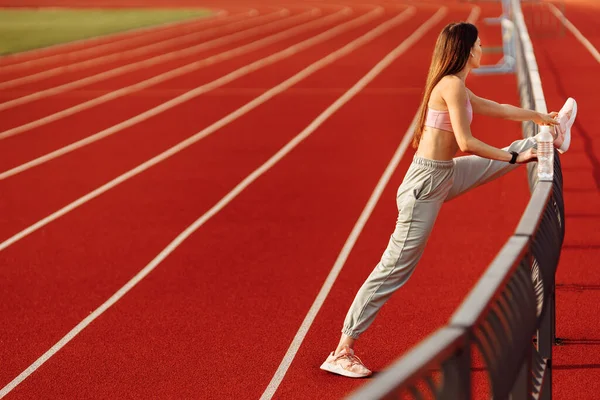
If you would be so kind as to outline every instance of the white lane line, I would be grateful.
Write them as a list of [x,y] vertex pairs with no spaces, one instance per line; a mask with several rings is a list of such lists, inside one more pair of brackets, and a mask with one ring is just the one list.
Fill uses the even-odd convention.
[[[196,34],[195,40],[205,36],[211,36],[216,33],[224,33],[231,30],[242,27],[276,19],[276,21],[259,25],[243,30],[213,39],[185,48],[155,55],[143,60],[137,61],[110,69],[70,82],[36,92],[4,102],[0,104],[0,111],[8,109],[50,96],[58,94],[140,69],[178,59],[198,53],[254,35],[264,33],[277,28],[281,25],[285,26],[298,19],[304,19],[311,12],[306,12],[293,17],[279,19],[289,14],[288,10],[282,10],[249,20],[245,20],[205,30]],[[115,57],[114,54],[107,57]]]
[[[163,24],[150,26],[106,35],[93,37],[31,50],[0,57],[0,70],[5,71],[47,63],[56,58],[71,58],[75,55],[87,54],[114,47],[121,46],[123,42],[129,43],[138,41],[137,35],[142,34],[144,38],[151,38],[155,36],[160,36],[166,33],[170,30],[198,26],[212,25],[213,23],[222,21],[238,15],[229,16],[229,12],[225,10],[214,10],[218,12],[211,16],[171,22]],[[64,53],[54,54],[44,56],[41,55],[33,59],[18,61],[21,58],[39,53],[43,54],[61,48],[67,48],[78,44],[86,44],[85,48]],[[4,64],[5,60],[9,62],[14,59],[17,62]],[[256,10],[251,10],[243,13],[251,12],[255,16]],[[107,43],[101,43],[116,38],[117,40]],[[101,44],[95,45],[96,42]]]
[[[205,30],[197,32],[193,32],[172,38],[148,44],[140,47],[102,55],[97,57],[56,67],[39,72],[5,81],[0,83],[0,89],[5,89],[34,82],[51,77],[63,74],[71,73],[79,70],[97,66],[115,61],[120,61],[124,59],[147,54],[158,50],[185,43],[191,42],[218,34],[222,32],[226,32],[250,25],[254,25],[256,21],[269,20],[289,15],[290,11],[286,9],[282,9],[258,18],[250,19],[245,19]],[[241,32],[237,32],[238,37],[244,38]]]
[[259,400],[267,400],[271,399],[277,390],[313,322],[325,301],[335,282],[372,213],[395,170],[412,140],[417,115],[415,115],[399,146],[393,156],[377,184],[367,203],[354,226],[325,281],[295,336],[278,369],[266,389]]
[[[411,140],[416,115],[400,145],[378,183],[349,236],[324,283],[291,343],[279,366],[260,399],[267,400],[272,398],[288,370],[313,322],[329,293],[375,206]],[[408,49],[424,36],[431,28],[442,20],[447,11],[445,7],[439,10],[404,41],[384,58],[347,93],[350,98],[356,94]]]
[[472,24],[475,24],[479,17],[481,13],[481,8],[478,6],[473,6],[473,7],[466,21]]
[[[4,397],[74,338],[78,334],[134,287],[151,272],[185,240],[195,231],[221,210],[236,197],[247,187],[272,167],[314,131],[346,102],[360,91],[357,84],[335,102],[300,133],[263,164],[249,175],[209,210],[181,233],[147,265],[105,302],[79,323],[69,332],[25,370],[0,390],[0,398]],[[222,120],[232,120],[242,115],[315,72],[369,42],[405,20],[407,15],[414,15],[414,7],[394,18],[383,23],[369,32],[311,65],[268,92],[257,98]],[[186,140],[187,144],[180,144],[175,151],[168,151],[156,157],[157,161],[147,165],[144,169],[149,167],[169,156],[200,139],[200,136]],[[143,164],[138,171],[125,178],[121,179],[124,175],[111,182],[116,182],[113,186],[142,171]],[[376,74],[370,71],[360,82],[368,76],[373,75],[369,80],[373,79]],[[202,135],[204,131],[197,134]]]
[[[188,101],[202,94],[226,84],[257,70],[293,55],[308,48],[324,41],[354,27],[359,26],[375,18],[383,12],[381,8],[377,8],[362,16],[328,30],[320,34],[259,60],[238,69],[222,77],[196,88],[144,112],[85,138],[15,167],[0,173],[0,181],[34,167],[95,142],[101,139],[137,124]],[[337,13],[291,29],[284,36],[294,36],[301,30],[311,29],[316,25],[321,25],[327,20],[338,18],[346,14],[348,9],[343,9]]]
[[[98,105],[192,72],[204,67],[236,57],[288,38],[292,35],[314,27],[310,24],[322,25],[329,22],[341,19],[350,12],[348,7],[338,12],[318,20],[299,25],[255,41],[173,69],[136,83],[116,90],[103,95],[22,125],[0,132],[0,140],[36,128]],[[77,87],[82,86],[132,71],[140,67],[145,67],[169,60],[193,54],[198,51],[214,47],[220,44],[227,43],[232,35],[200,44],[191,48],[161,55],[136,63],[124,66],[63,85],[38,92],[0,104],[0,111],[8,108]],[[313,9],[299,15],[270,23],[271,28],[292,25],[298,20],[309,18],[320,14],[320,9]],[[264,25],[250,29],[259,32],[264,29]],[[248,35],[248,30],[243,32]]]
[[590,41],[573,25],[555,5],[551,3],[547,3],[551,11],[559,20],[583,45],[592,55],[596,60],[596,61],[600,63],[600,53]]

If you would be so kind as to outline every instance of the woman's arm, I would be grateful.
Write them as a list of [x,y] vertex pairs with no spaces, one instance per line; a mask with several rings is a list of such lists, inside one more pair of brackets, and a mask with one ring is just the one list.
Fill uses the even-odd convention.
[[[461,151],[490,159],[508,162],[512,159],[512,154],[508,152],[489,145],[473,137],[470,128],[466,104],[468,94],[463,82],[457,77],[448,77],[441,94],[448,108],[451,122],[458,145]],[[535,158],[532,152],[521,153],[517,159],[518,163],[531,161]]]
[[487,116],[517,121],[532,121],[540,125],[556,125],[558,122],[553,118],[557,115],[556,111],[549,114],[543,114],[533,110],[524,109],[507,104],[500,104],[494,101],[479,97],[474,94],[469,90],[469,95],[474,113]]

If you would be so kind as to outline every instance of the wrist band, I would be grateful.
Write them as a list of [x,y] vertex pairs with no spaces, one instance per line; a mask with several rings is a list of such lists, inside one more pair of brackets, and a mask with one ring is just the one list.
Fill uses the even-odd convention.
[[520,154],[514,151],[510,151],[510,152],[512,155],[512,157],[510,161],[508,162],[511,164],[515,164],[518,156]]

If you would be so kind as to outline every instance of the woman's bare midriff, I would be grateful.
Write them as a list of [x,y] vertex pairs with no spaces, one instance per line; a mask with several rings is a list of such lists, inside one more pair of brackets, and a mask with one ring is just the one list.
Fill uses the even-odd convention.
[[452,160],[459,150],[459,147],[454,136],[453,132],[438,129],[426,126],[424,129],[422,135],[416,154],[421,157],[434,160],[445,161]]

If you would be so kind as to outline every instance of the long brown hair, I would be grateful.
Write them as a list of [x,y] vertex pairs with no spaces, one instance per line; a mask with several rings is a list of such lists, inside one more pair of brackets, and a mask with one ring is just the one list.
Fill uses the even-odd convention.
[[449,23],[442,31],[438,37],[433,54],[422,101],[419,110],[415,129],[415,133],[412,144],[415,149],[418,147],[423,131],[429,100],[433,89],[440,81],[445,76],[458,73],[466,66],[469,58],[470,52],[478,37],[478,31],[475,25],[465,22]]

